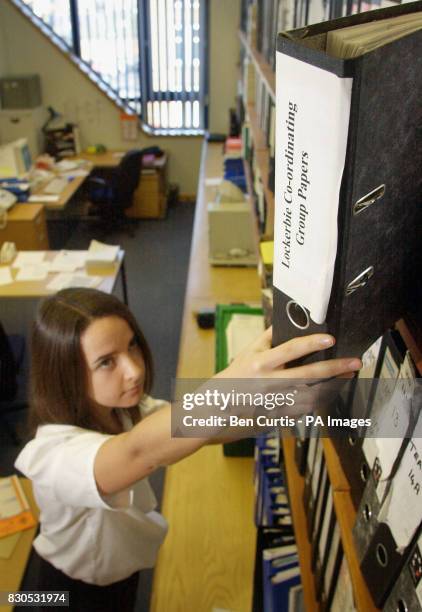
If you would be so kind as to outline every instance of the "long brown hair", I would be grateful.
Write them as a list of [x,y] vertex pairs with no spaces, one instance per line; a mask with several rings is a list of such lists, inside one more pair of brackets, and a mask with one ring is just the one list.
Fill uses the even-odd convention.
[[[81,348],[81,335],[95,319],[110,316],[116,316],[126,321],[133,332],[142,353],[145,364],[144,393],[150,393],[153,380],[153,369],[151,353],[145,338],[132,314],[126,306],[115,297],[94,289],[76,288],[65,289],[46,299],[39,306],[32,329],[30,389],[30,411],[29,426],[32,434],[40,424],[69,424],[98,431],[105,431],[95,414],[93,400],[89,399],[87,367]],[[139,411],[136,407],[128,409],[133,423],[139,421]]]

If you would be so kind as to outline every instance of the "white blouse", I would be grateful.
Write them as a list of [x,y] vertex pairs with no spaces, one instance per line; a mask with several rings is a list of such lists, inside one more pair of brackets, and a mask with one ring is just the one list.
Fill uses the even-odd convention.
[[[34,546],[38,554],[58,569],[73,578],[97,585],[105,585],[124,579],[140,569],[153,566],[160,546],[167,532],[167,522],[156,510],[157,501],[146,477],[130,488],[113,495],[101,496],[97,488],[94,476],[94,462],[96,454],[101,445],[112,436],[74,426],[52,424],[40,426],[34,439],[29,442],[20,453],[14,466],[32,481],[35,498],[40,510],[40,533],[34,541]],[[147,397],[140,406],[141,412],[144,417],[162,406],[166,403]],[[125,431],[131,428],[131,420],[122,412],[121,417]]]

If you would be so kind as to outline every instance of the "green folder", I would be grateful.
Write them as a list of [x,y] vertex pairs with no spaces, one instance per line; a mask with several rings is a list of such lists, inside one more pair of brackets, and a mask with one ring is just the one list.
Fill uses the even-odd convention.
[[[215,358],[215,368],[217,373],[228,366],[226,331],[228,325],[233,314],[245,314],[264,315],[262,307],[253,307],[243,304],[233,304],[229,305],[221,304],[216,305],[215,329],[216,333]],[[247,438],[235,442],[231,442],[223,444],[223,451],[225,456],[238,457],[251,457],[254,453],[255,440],[252,438]]]

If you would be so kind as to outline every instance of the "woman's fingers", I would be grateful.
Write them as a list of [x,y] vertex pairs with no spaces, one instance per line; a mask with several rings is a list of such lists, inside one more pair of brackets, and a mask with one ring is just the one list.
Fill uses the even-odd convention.
[[309,336],[297,337],[269,350],[265,356],[265,365],[269,368],[276,368],[289,363],[289,362],[305,356],[312,353],[329,348],[334,345],[335,339],[331,336],[327,334],[314,334]]
[[258,351],[262,351],[267,350],[271,348],[272,332],[272,326],[270,326],[255,340],[251,343],[251,347]]
[[315,378],[320,379],[325,379],[335,377],[359,370],[362,366],[360,359],[354,358],[343,358],[339,359],[336,359],[312,363],[312,364],[291,368],[287,371],[290,378],[301,379]]

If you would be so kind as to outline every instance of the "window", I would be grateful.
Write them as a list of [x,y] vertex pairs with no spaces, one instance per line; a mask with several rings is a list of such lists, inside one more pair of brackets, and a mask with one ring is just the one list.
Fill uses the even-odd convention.
[[70,47],[72,47],[72,32],[70,6],[70,2],[55,2],[55,0],[25,0],[25,4],[40,18]]
[[207,36],[206,27],[207,23],[206,2],[197,0],[142,0],[143,10],[140,14],[141,48],[140,54],[141,64],[142,90],[145,94],[144,122],[155,128],[178,130],[182,129],[201,130],[207,126],[207,87],[206,78]]
[[192,134],[200,132],[207,128],[207,0],[101,0],[25,0],[25,4],[87,65],[115,92],[122,101],[140,115],[145,125],[158,133],[177,133]]

